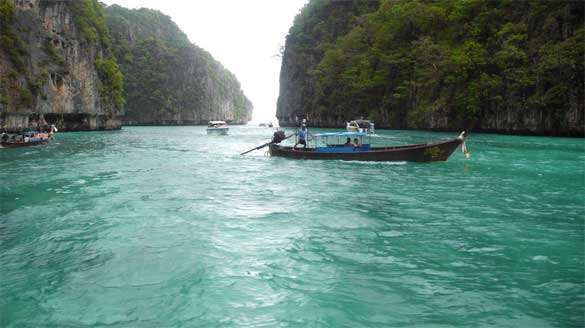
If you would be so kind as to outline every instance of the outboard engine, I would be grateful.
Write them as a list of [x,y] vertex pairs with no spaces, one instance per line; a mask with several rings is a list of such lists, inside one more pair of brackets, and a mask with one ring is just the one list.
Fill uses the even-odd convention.
[[277,144],[278,144],[282,141],[286,139],[285,132],[283,131],[277,131],[273,133],[272,143]]

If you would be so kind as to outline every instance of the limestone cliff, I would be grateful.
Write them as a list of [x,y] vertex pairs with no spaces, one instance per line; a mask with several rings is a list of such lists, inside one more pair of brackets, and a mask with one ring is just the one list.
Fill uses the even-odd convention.
[[251,118],[252,104],[243,93],[237,78],[212,57],[209,53],[190,42],[186,36],[169,17],[155,10],[145,9],[131,10],[115,5],[106,8],[107,23],[112,37],[114,52],[125,78],[125,92],[127,103],[124,124],[135,125],[161,125],[204,124],[210,120],[223,120],[237,124],[247,123]]
[[311,0],[296,18],[287,36],[281,71],[277,116],[282,126],[296,125],[299,118],[308,117],[311,125],[342,128],[347,120],[365,117],[374,121],[378,127],[400,129],[470,130],[474,131],[520,134],[580,136],[585,134],[584,78],[585,10],[583,1],[431,1],[397,0],[362,1]]
[[61,131],[81,130],[119,129],[121,125],[122,108],[124,100],[121,91],[121,77],[115,61],[111,59],[108,36],[105,28],[101,6],[96,0],[63,1],[53,0],[0,0],[0,122],[0,126],[7,130],[16,131],[27,129],[46,128],[48,124],[56,124]]
[[326,50],[326,46],[334,43],[337,38],[346,34],[351,28],[355,17],[375,10],[378,5],[378,0],[372,1],[310,1],[295,18],[294,22],[287,36],[282,61],[280,76],[280,88],[276,115],[281,126],[296,126],[302,118],[309,117],[312,126],[335,127],[344,127],[343,118],[338,122],[325,122],[331,120],[325,117],[318,121],[313,116],[314,111],[313,104],[317,96],[315,92],[315,80],[312,76],[312,72],[322,59]]

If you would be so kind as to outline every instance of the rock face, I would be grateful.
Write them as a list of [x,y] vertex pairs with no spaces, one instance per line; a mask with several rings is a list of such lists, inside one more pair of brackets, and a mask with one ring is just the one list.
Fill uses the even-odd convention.
[[96,0],[0,0],[0,128],[16,132],[28,129],[46,129],[53,123],[62,131],[97,130],[119,129],[123,123],[147,125],[203,124],[210,120],[223,120],[233,123],[246,123],[251,119],[252,104],[244,95],[236,78],[207,52],[191,43],[170,18],[156,11],[146,9],[130,10],[117,6],[107,8],[108,18],[104,14],[104,7]]
[[246,124],[252,117],[252,104],[244,95],[236,78],[208,53],[190,42],[186,36],[169,17],[155,10],[145,9],[131,10],[115,5],[106,8],[107,23],[112,37],[114,53],[125,77],[125,92],[127,103],[124,124],[133,125],[163,125],[204,124],[211,120],[222,120],[236,124]]
[[[0,30],[2,41],[0,45],[0,127],[12,131],[45,128],[50,124],[56,124],[61,131],[76,130],[120,129],[121,123],[123,99],[112,88],[106,71],[100,73],[98,69],[99,64],[111,61],[108,47],[107,30],[103,30],[103,18],[100,5],[95,1],[81,0],[77,1],[37,0],[0,0]],[[116,73],[115,61],[111,73]],[[86,20],[79,25],[81,18]]]
[[467,2],[394,0],[362,1],[311,0],[296,18],[287,36],[280,77],[280,93],[277,105],[277,116],[282,126],[296,126],[299,119],[307,118],[312,126],[344,128],[346,121],[362,118],[372,119],[379,128],[459,131],[465,129],[473,131],[518,134],[578,136],[585,135],[584,76],[584,4],[580,1],[547,2],[539,1],[471,1]]

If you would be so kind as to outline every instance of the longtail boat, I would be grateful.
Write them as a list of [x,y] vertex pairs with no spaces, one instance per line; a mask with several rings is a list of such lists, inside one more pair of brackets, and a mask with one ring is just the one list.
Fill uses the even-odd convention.
[[48,139],[43,139],[41,140],[36,141],[20,142],[0,142],[0,146],[3,148],[14,148],[31,146],[45,144],[50,140]]
[[40,132],[36,131],[27,131],[22,133],[22,138],[17,141],[1,141],[0,146],[3,148],[15,148],[33,146],[38,145],[45,144],[49,141],[49,137],[32,137]]
[[319,146],[319,142],[315,142],[316,146],[312,148],[298,148],[280,145],[280,141],[284,140],[284,131],[276,131],[271,142],[267,144],[269,148],[269,152],[271,156],[290,158],[295,159],[363,161],[403,161],[424,162],[447,161],[460,144],[466,157],[468,157],[465,141],[466,131],[462,132],[458,137],[439,141],[425,143],[396,146],[378,147],[372,147],[371,143],[343,144],[334,144],[328,143],[329,139],[333,137],[345,137],[363,140],[361,139],[369,134],[362,132],[324,133],[312,135],[318,140],[320,138],[325,141]]

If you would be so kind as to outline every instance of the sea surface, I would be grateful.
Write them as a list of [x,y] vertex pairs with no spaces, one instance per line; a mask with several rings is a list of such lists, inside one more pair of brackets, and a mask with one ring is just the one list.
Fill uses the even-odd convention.
[[[204,127],[128,127],[112,132],[58,133],[56,143],[20,149],[0,149],[0,327],[528,327],[583,327],[585,306],[584,240],[585,200],[585,140],[580,139],[471,134],[466,142],[472,157],[468,161],[458,149],[447,163],[378,163],[330,161],[304,161],[267,157],[263,149],[240,157],[239,153],[270,140],[273,129],[236,125],[227,136],[207,136]],[[457,136],[452,133],[377,130],[376,144],[416,143]]]

